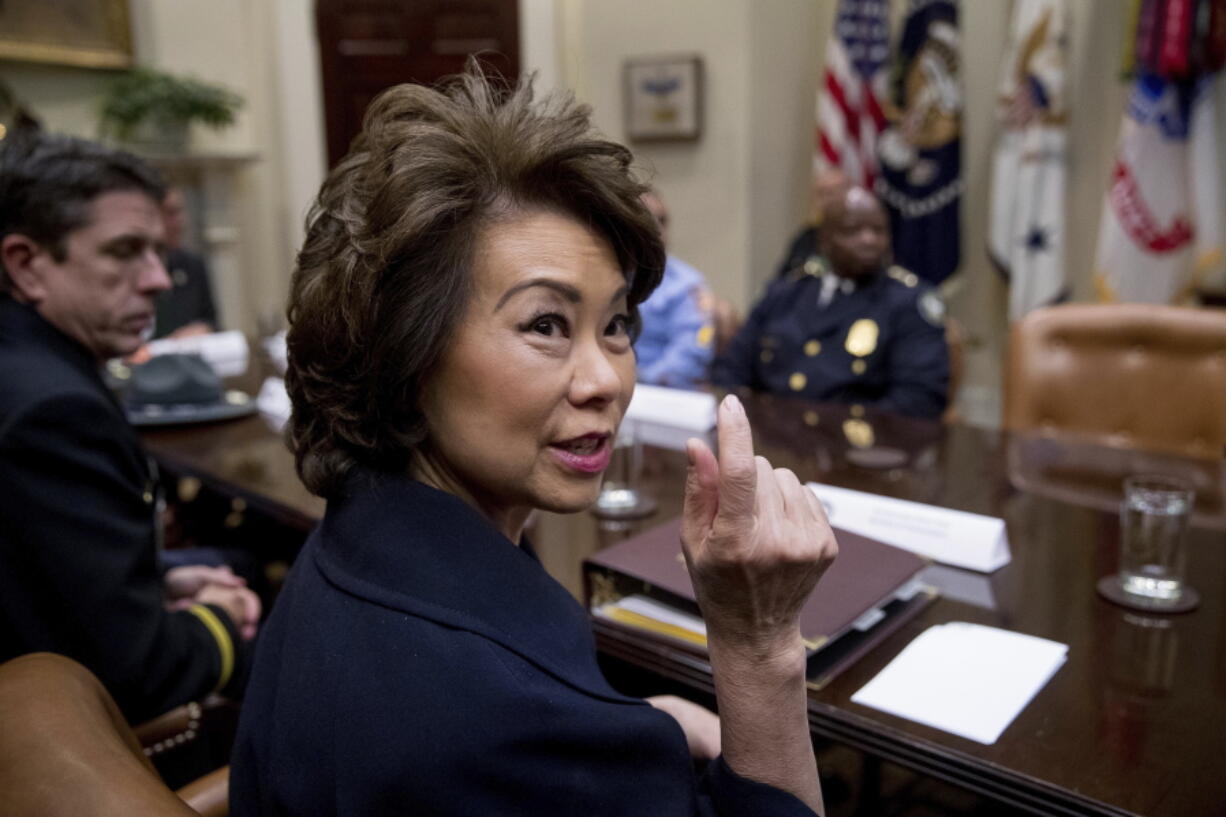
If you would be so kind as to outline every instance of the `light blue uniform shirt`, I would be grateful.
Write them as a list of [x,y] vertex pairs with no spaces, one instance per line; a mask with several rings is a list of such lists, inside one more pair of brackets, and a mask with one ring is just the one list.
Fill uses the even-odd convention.
[[667,260],[661,283],[639,310],[642,321],[642,331],[635,345],[638,363],[638,378],[640,382],[677,388],[693,388],[708,378],[708,371],[713,355],[713,328],[708,293],[703,275],[693,267],[670,255]]

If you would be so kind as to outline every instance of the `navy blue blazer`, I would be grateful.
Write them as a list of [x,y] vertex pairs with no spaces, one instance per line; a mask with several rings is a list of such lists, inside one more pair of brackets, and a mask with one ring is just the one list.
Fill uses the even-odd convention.
[[231,807],[235,817],[255,815],[585,815],[812,815],[793,795],[737,776],[719,759],[702,779],[695,777],[683,734],[671,717],[612,689],[599,671],[587,613],[526,549],[514,546],[464,501],[404,477],[357,470],[350,476],[344,497],[331,500],[324,519],[305,545],[261,635],[232,758]]
[[864,280],[849,282],[854,291],[838,294],[827,306],[819,306],[823,269],[808,263],[773,282],[723,354],[712,365],[712,381],[717,385],[799,396],[812,400],[867,406],[916,417],[938,418],[947,405],[949,360],[944,328],[944,306],[935,291],[904,270],[895,267]]
[[28,652],[47,651],[64,654],[85,665],[99,677],[130,721],[141,721],[220,689],[230,695],[241,694],[247,650],[231,620],[221,607],[200,604],[187,611],[168,612],[164,607],[155,501],[156,481],[138,437],[103,382],[91,352],[44,320],[33,308],[0,295],[0,662]]

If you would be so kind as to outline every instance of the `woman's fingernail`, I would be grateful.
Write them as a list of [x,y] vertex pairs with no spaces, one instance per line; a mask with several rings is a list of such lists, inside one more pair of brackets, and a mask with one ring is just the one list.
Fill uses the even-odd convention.
[[739,399],[735,394],[730,393],[725,397],[724,402],[725,405],[729,410],[734,411],[744,412],[744,408]]

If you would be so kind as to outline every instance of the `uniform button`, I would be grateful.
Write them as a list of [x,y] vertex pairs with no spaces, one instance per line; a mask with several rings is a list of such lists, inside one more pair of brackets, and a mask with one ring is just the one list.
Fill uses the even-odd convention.
[[853,404],[850,408],[850,414],[852,417],[859,418],[864,416],[865,410],[863,406],[858,404]]
[[773,351],[769,349],[764,349],[760,354],[760,360],[764,363],[770,363],[773,359],[774,355]]
[[794,391],[800,391],[804,389],[807,382],[807,378],[803,373],[795,372],[789,377],[789,387]]
[[142,499],[145,504],[152,504],[154,500],[153,492],[147,489],[143,492]]
[[851,369],[854,374],[859,375],[863,374],[866,371],[867,365],[863,359],[856,359],[851,365]]
[[862,449],[872,447],[875,443],[875,436],[872,426],[862,419],[848,419],[843,422],[843,430],[846,438],[854,447]]
[[812,357],[820,353],[821,349],[821,345],[819,341],[815,340],[810,340],[804,344],[804,351],[807,356]]
[[816,427],[819,423],[819,416],[817,412],[812,410],[806,410],[803,415],[803,420],[806,425],[812,427]]

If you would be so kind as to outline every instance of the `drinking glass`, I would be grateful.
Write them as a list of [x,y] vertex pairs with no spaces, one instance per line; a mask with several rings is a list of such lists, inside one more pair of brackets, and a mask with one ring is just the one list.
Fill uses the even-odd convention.
[[624,519],[648,516],[656,510],[656,502],[642,489],[641,482],[643,462],[643,444],[638,440],[634,423],[626,420],[619,430],[610,462],[605,474],[600,493],[593,508],[593,513],[598,517],[609,519]]
[[1174,477],[1155,475],[1138,475],[1125,479],[1121,519],[1120,561],[1118,574],[1103,579],[1113,585],[1117,593],[1104,592],[1111,600],[1136,608],[1174,612],[1193,608],[1199,600],[1196,593],[1184,583],[1186,555],[1184,540],[1194,500],[1194,491],[1186,481]]

